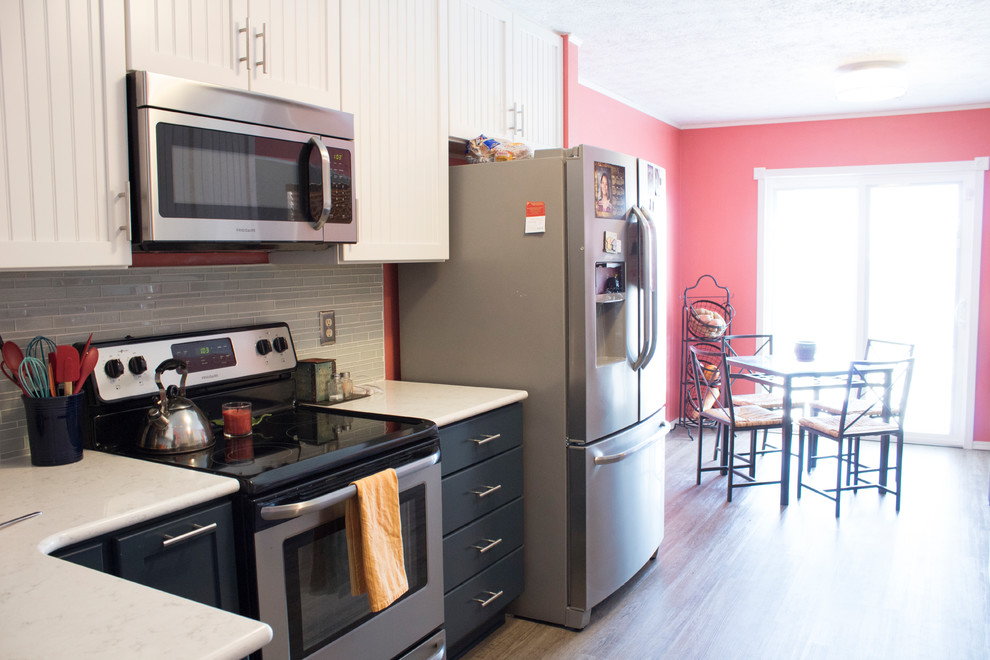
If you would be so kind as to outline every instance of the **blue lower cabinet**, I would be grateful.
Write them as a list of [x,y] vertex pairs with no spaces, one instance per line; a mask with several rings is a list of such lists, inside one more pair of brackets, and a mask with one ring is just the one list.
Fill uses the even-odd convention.
[[506,608],[523,590],[523,577],[522,408],[521,404],[513,404],[440,429],[443,472],[442,485],[445,625],[449,658],[457,658],[504,622]]
[[235,613],[240,613],[231,504],[225,501],[158,519],[62,549],[53,554],[59,558],[195,601]]

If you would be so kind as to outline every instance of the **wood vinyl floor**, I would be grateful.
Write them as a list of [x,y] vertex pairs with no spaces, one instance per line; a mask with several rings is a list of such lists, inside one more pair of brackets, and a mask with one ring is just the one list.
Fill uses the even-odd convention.
[[[694,473],[696,444],[679,428],[667,440],[665,535],[659,554],[624,587],[594,610],[589,627],[579,632],[513,617],[464,657],[470,660],[517,658],[585,660],[606,658],[689,659],[697,658],[760,659],[990,659],[990,505],[988,501],[990,451],[910,445],[905,448],[904,486],[900,514],[895,513],[893,496],[880,497],[875,490],[843,495],[841,519],[835,520],[833,502],[807,490],[798,501],[792,486],[790,507],[780,507],[778,486],[762,486],[737,491],[731,504],[725,502],[725,478],[709,472],[696,487]],[[776,458],[768,455],[758,472],[780,470]],[[831,471],[834,467],[823,464],[818,470]]]

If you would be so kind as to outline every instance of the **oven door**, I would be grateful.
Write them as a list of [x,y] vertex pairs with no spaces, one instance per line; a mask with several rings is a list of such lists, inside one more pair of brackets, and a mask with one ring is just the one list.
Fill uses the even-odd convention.
[[204,243],[355,242],[353,163],[353,141],[152,108],[138,108],[132,134],[136,142],[138,243]]
[[371,613],[366,595],[351,596],[344,519],[344,502],[353,485],[307,503],[271,507],[263,516],[295,506],[302,513],[255,534],[255,555],[260,619],[273,628],[273,641],[262,649],[262,659],[337,658],[392,658],[407,651],[443,624],[443,603],[441,539],[440,469],[439,452],[397,468],[403,543],[409,590],[403,597],[381,612]]

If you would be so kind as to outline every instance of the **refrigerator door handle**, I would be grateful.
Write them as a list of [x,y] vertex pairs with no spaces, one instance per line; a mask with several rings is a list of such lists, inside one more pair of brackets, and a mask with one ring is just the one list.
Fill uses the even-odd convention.
[[650,234],[648,248],[650,254],[648,275],[649,283],[650,313],[650,348],[642,367],[647,366],[652,360],[658,344],[658,295],[657,286],[658,274],[657,231],[655,222],[649,212],[645,209],[641,209],[648,226]]
[[652,223],[648,218],[644,209],[637,206],[632,206],[629,213],[637,218],[640,238],[638,242],[640,286],[644,294],[643,312],[640,323],[640,329],[643,342],[640,353],[631,367],[635,370],[639,370],[646,366],[651,358],[655,349],[656,332],[655,323],[656,318],[655,265],[653,261],[653,251],[649,246],[655,242]]
[[655,443],[666,435],[665,428],[667,424],[664,422],[659,425],[657,433],[652,435],[644,441],[629,449],[616,454],[601,456],[595,456],[592,462],[596,465],[605,465],[619,462]]

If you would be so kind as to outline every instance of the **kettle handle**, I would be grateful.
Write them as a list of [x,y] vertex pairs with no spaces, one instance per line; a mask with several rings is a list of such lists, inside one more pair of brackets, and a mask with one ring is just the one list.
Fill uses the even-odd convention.
[[155,371],[155,381],[157,385],[162,392],[162,399],[164,402],[164,388],[161,379],[162,374],[166,371],[174,369],[180,374],[181,378],[179,386],[179,396],[185,396],[185,386],[188,373],[187,367],[187,363],[183,360],[176,358],[171,358],[165,360],[159,364]]

